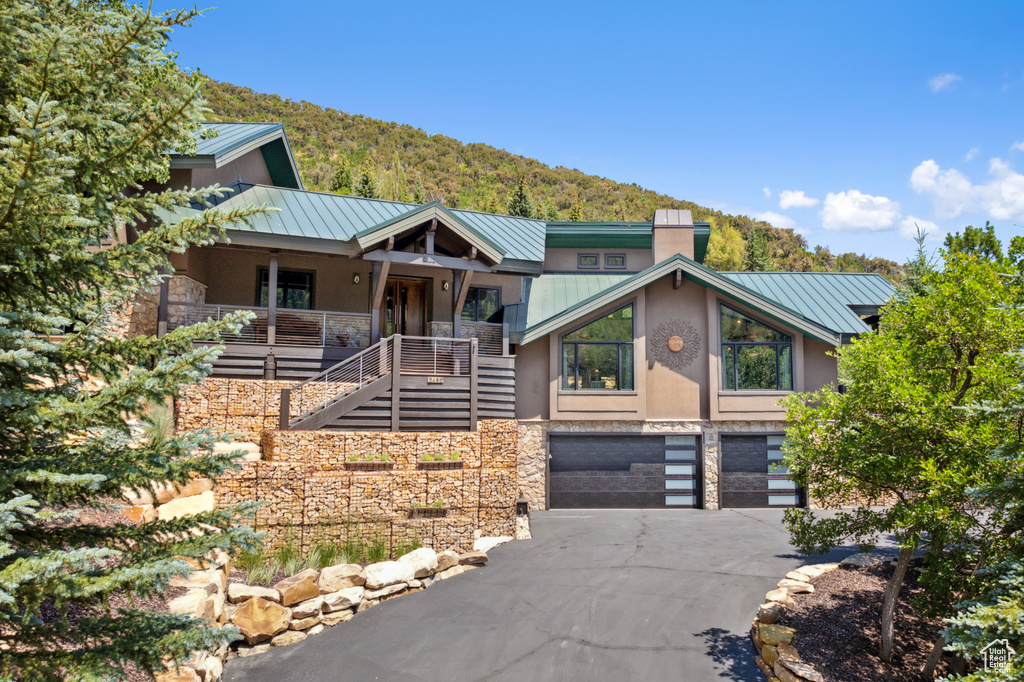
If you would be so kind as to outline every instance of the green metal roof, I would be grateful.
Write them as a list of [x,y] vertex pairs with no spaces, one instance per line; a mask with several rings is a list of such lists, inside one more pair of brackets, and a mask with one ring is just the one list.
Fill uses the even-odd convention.
[[[799,329],[799,321],[812,325],[809,336],[834,344],[839,336],[845,338],[871,330],[850,307],[878,307],[885,305],[893,295],[893,286],[880,275],[860,273],[759,273],[737,272],[717,273],[698,265],[687,277],[751,307],[780,322]],[[520,335],[521,344],[544,335],[537,333],[537,329],[550,327],[549,321],[560,317],[559,326],[566,324],[669,274],[674,268],[659,264],[636,275],[609,273],[547,273],[531,282],[526,302],[505,306],[505,319],[512,333]],[[725,279],[741,286],[734,290],[723,289],[717,280]],[[646,273],[662,271],[653,279]],[[779,315],[779,311],[788,312],[791,316]],[[820,334],[823,329],[835,334]]]
[[171,168],[218,168],[256,149],[260,149],[273,182],[280,186],[301,189],[302,184],[289,147],[283,124],[279,123],[203,123],[202,128],[204,136],[212,133],[216,136],[205,139],[199,137],[195,154],[187,156],[171,152]]
[[723,272],[722,275],[763,296],[799,312],[808,318],[845,335],[859,334],[871,330],[849,306],[878,307],[885,305],[891,298],[894,292],[892,284],[881,275],[865,273],[801,273],[779,272]]
[[[245,245],[300,249],[352,255],[360,251],[354,239],[360,234],[394,221],[421,209],[420,205],[359,197],[267,186],[242,184],[242,191],[219,203],[219,208],[229,208],[263,204],[280,210],[256,215],[250,220],[251,229],[235,227],[227,231],[233,243]],[[542,221],[453,209],[443,209],[461,223],[497,247],[504,255],[500,269],[538,272],[544,257],[544,230]],[[196,209],[185,208],[177,210],[179,215],[195,215]],[[158,213],[163,220],[174,221],[177,217],[162,211]]]
[[[546,222],[546,247],[551,248],[606,248],[629,249],[651,249],[653,226],[651,222],[568,222]],[[694,261],[703,264],[710,235],[710,223],[700,222],[694,224]]]
[[[543,337],[606,306],[616,302],[680,269],[685,278],[711,289],[728,298],[749,306],[768,318],[800,332],[811,338],[834,345],[842,343],[842,335],[788,307],[784,306],[681,255],[677,255],[621,280],[575,303],[570,303],[566,287],[543,287],[535,298],[532,288],[524,304],[507,314],[511,332],[518,332],[519,343],[524,344]],[[576,290],[596,288],[602,283],[598,278],[590,284],[578,285]],[[535,315],[529,310],[536,304],[542,310]],[[581,275],[585,277],[602,277],[608,275],[602,274]],[[542,311],[553,311],[552,315],[544,316]],[[552,295],[552,300],[546,300],[548,294]],[[562,307],[562,303],[568,303],[568,307]],[[575,276],[567,274],[562,277]]]

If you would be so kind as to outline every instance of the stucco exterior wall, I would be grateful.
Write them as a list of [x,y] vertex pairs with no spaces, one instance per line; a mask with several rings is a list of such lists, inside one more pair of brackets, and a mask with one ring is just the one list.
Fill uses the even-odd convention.
[[215,169],[192,169],[191,184],[195,187],[205,187],[215,184],[225,186],[240,180],[247,183],[269,185],[273,184],[261,151],[257,148],[227,164]]
[[[679,289],[673,289],[670,279],[663,279],[646,289],[646,336],[648,345],[646,370],[647,402],[647,419],[699,420],[708,418],[708,332],[704,289],[695,283],[685,280]],[[696,333],[699,349],[692,361],[684,366],[672,367],[665,363],[682,362],[681,358],[661,346],[655,347],[658,329],[674,328],[679,326],[689,326]],[[657,360],[660,355],[664,361]]]
[[[545,251],[544,271],[553,272],[578,271],[578,254],[597,254],[599,258],[599,265],[597,269],[588,268],[580,271],[589,272],[636,272],[647,268],[655,263],[652,252],[646,249],[614,249],[608,248],[596,249],[574,248],[550,248]],[[626,255],[626,267],[613,269],[605,268],[605,254]]]

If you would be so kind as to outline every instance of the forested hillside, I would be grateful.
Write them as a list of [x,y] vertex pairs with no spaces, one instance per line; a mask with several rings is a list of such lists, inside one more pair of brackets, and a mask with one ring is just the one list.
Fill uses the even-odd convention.
[[[554,167],[480,143],[466,144],[442,135],[430,135],[412,126],[387,122],[323,107],[304,101],[296,102],[210,79],[203,90],[212,111],[211,121],[272,121],[284,123],[306,188],[422,203],[437,199],[447,206],[501,213],[514,212],[551,220],[599,220],[650,221],[656,208],[691,209],[695,220],[712,223],[712,235],[706,264],[721,271],[760,267],[792,271],[868,271],[894,278],[899,276],[899,265],[889,260],[850,253],[835,256],[822,247],[809,248],[802,236],[744,216],[734,216],[646,189],[562,167]],[[757,242],[759,229],[767,239],[768,260],[747,258],[747,241],[752,233]]]

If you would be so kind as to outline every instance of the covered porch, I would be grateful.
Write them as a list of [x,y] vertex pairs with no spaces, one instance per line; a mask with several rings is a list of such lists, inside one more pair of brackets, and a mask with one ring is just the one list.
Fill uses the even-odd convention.
[[394,335],[476,340],[475,348],[481,356],[509,356],[509,329],[500,321],[503,305],[521,301],[523,275],[501,271],[501,252],[438,205],[429,205],[362,231],[343,244],[332,240],[287,239],[255,233],[232,232],[231,243],[194,248],[174,260],[175,275],[160,286],[155,333],[162,335],[177,328],[245,310],[254,317],[236,334],[222,339],[227,348],[214,365],[213,375],[243,378],[306,379]]

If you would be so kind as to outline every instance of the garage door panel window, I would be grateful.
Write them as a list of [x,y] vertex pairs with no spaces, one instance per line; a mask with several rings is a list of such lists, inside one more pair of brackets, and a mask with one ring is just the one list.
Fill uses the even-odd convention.
[[793,387],[792,352],[792,338],[764,324],[725,306],[721,306],[721,321],[723,384],[724,390],[776,390],[791,391]]
[[562,388],[569,390],[634,390],[633,315],[633,305],[628,305],[563,337],[562,344]]

